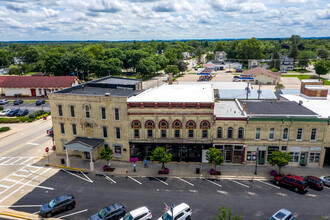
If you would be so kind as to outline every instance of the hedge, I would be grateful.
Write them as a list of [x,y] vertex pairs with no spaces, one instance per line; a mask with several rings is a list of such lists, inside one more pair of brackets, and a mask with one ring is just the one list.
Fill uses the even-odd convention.
[[10,127],[1,127],[0,130],[0,132],[4,132],[10,130]]
[[43,110],[39,110],[39,111],[33,113],[28,116],[31,120],[33,117],[33,119],[43,114],[45,112]]
[[0,111],[4,110],[4,106],[0,106]]
[[0,123],[19,123],[20,121],[20,119],[18,118],[0,118]]

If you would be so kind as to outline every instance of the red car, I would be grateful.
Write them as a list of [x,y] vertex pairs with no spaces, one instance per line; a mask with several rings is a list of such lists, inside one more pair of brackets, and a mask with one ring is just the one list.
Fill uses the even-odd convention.
[[308,183],[304,177],[294,175],[290,174],[285,175],[285,176],[279,174],[274,176],[275,183],[276,185],[280,185],[280,184],[288,187],[294,189],[295,192],[303,191],[301,192],[307,191],[308,187]]
[[323,190],[323,183],[321,179],[317,177],[313,176],[306,176],[305,178],[307,181],[310,188],[313,188],[319,190]]

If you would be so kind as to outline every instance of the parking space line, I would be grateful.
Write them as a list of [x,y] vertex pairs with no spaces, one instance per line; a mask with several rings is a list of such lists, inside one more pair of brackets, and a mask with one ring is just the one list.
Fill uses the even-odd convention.
[[88,210],[89,209],[84,209],[86,210],[83,210],[76,212],[66,215],[58,217],[57,218],[61,219],[67,217],[78,214],[83,212],[87,212]]
[[179,177],[175,177],[178,179],[192,186],[193,186],[195,185]]
[[29,145],[38,145],[40,144],[34,143],[26,143]]
[[19,184],[23,184],[27,186],[30,186],[38,188],[46,189],[50,190],[54,190],[54,188],[42,186],[37,185],[27,184],[20,182],[17,183]]
[[156,177],[152,177],[155,179],[166,185],[167,185],[169,184],[165,182]]
[[94,182],[86,175],[81,171],[79,172],[84,175],[92,184]]
[[205,180],[220,187],[222,187],[222,185],[216,183],[207,179],[203,178],[203,180]]
[[325,188],[329,190],[330,190],[330,187],[326,186],[323,187]]
[[267,185],[271,186],[275,188],[280,189],[280,187],[274,185],[263,181],[258,180],[254,180],[260,182]]
[[103,174],[107,180],[113,183],[116,183],[116,181],[115,181],[109,177],[107,175]]
[[238,182],[234,180],[228,179],[229,180],[233,182],[243,186],[247,188],[248,188],[250,187],[242,183]]
[[129,178],[141,185],[142,183],[135,179],[130,176],[127,177]]
[[76,177],[88,182],[92,183],[94,182],[90,181],[89,177],[88,179],[86,179],[80,176],[70,172],[65,169],[61,169],[64,171],[67,173],[68,173]]

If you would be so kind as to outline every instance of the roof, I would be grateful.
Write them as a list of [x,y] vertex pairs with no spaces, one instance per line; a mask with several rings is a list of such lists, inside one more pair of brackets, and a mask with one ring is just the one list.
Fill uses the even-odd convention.
[[[242,99],[246,99],[246,90],[244,89],[219,89],[218,92],[218,94],[220,98],[220,100],[227,100]],[[261,92],[259,98],[261,100],[276,100],[277,98],[273,91],[271,90],[260,90]],[[248,99],[252,99],[257,100],[258,98],[258,90],[254,89],[255,90],[250,90],[250,93],[248,93]]]
[[307,108],[302,105],[300,105],[296,102],[292,101],[257,101],[241,100],[241,105],[246,104],[246,114],[252,116],[256,116],[256,117],[260,116],[264,117],[265,116],[288,116],[301,117],[303,116],[316,117],[319,115],[318,114]]
[[143,207],[140,207],[129,212],[134,218],[141,214],[146,213],[149,211],[147,207],[145,206],[141,206]]
[[275,78],[279,78],[281,75],[281,73],[277,72],[273,72],[264,68],[260,67],[256,67],[245,71],[244,70],[242,74],[245,75],[253,74],[255,76],[261,75],[265,75]]
[[240,104],[235,101],[221,101],[216,103],[215,104],[214,111],[214,115],[219,118],[220,117],[246,117],[241,109],[238,105]]
[[[182,203],[178,205],[173,208],[173,215],[175,216],[180,212],[183,210],[188,209],[186,208],[190,208],[189,205],[186,204],[186,203]],[[171,217],[172,215],[172,214],[170,210],[168,210],[167,212]]]
[[21,87],[28,88],[48,88],[50,87],[55,88],[59,88],[70,87],[75,83],[78,78],[74,76],[0,76],[0,87],[5,88],[23,88]]
[[[247,87],[247,83],[245,82],[221,82],[209,81],[195,82],[197,81],[191,82],[183,81],[179,81],[180,86],[181,85],[185,85],[189,84],[193,85],[210,84],[213,89],[244,89]],[[251,86],[250,84],[249,87]]]
[[109,75],[111,76],[104,77],[100,79],[92,81],[91,83],[100,84],[107,84],[126,85],[134,85],[143,81],[139,79],[135,79],[120,77],[113,76]]
[[159,87],[152,88],[145,91],[136,96],[128,98],[127,102],[176,102],[183,103],[181,102],[200,103],[214,103],[213,89],[211,88],[211,84],[179,84],[173,85],[175,84],[169,85],[166,84]]
[[64,145],[67,149],[72,150],[85,151],[90,152],[94,150],[97,147],[105,141],[102,139],[90,138],[80,137],[76,137],[76,138],[72,140]]
[[309,82],[312,83],[316,83],[323,82],[318,79],[302,79],[301,82],[305,83]]

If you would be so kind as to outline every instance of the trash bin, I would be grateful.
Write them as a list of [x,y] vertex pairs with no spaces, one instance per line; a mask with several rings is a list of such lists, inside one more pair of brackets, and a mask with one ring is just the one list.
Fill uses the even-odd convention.
[[61,160],[61,164],[65,164],[65,161],[63,157]]
[[196,174],[200,174],[200,168],[196,168]]

